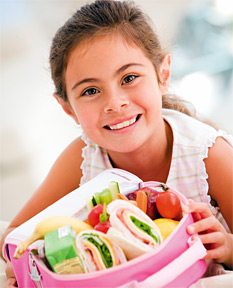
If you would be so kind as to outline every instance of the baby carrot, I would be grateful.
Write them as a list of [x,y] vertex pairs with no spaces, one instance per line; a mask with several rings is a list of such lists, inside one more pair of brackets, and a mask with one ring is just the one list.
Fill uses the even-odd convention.
[[129,201],[129,199],[123,194],[122,193],[118,193],[117,195],[119,199]]
[[140,189],[137,193],[136,199],[137,205],[137,207],[141,209],[145,214],[147,210],[147,196],[145,192],[141,190]]
[[129,200],[124,194],[120,193],[117,194],[117,195],[119,199],[128,201],[132,204],[136,206],[137,206],[137,202],[133,200]]

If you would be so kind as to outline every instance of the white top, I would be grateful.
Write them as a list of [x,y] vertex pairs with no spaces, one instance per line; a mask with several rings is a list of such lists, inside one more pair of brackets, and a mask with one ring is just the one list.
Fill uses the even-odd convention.
[[[208,194],[209,189],[207,180],[208,176],[206,172],[205,164],[203,160],[208,157],[208,149],[214,144],[217,137],[222,137],[233,147],[233,137],[222,130],[217,131],[212,127],[201,122],[187,115],[171,109],[163,109],[163,117],[169,124],[173,133],[173,146],[172,159],[169,173],[166,184],[171,187],[181,192],[185,197],[193,199],[195,201],[208,203],[212,212],[224,226],[229,231],[230,231],[218,207],[213,207],[210,202],[212,200]],[[84,159],[81,166],[83,174],[80,185],[85,183],[106,169],[113,168],[110,161],[106,150],[93,143],[83,132],[82,138],[86,145],[83,149],[82,155]]]

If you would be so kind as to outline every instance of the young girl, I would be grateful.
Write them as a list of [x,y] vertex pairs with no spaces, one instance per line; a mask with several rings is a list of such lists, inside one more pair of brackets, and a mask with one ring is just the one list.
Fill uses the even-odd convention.
[[[58,31],[53,40],[50,57],[52,76],[56,90],[54,96],[67,114],[83,128],[83,135],[72,143],[57,160],[43,183],[10,225],[7,233],[40,211],[89,180],[105,169],[115,167],[123,169],[135,174],[144,181],[153,180],[164,182],[183,193],[186,197],[194,200],[185,208],[185,212],[192,212],[197,221],[186,229],[191,235],[198,233],[201,240],[208,248],[207,259],[213,259],[232,268],[232,174],[232,163],[233,159],[232,138],[222,131],[218,131],[196,119],[181,100],[167,94],[170,80],[170,55],[163,50],[146,16],[132,2],[106,1],[97,1],[80,9]],[[14,277],[9,267],[7,271],[8,278]],[[14,279],[9,279],[8,284],[14,284]]]

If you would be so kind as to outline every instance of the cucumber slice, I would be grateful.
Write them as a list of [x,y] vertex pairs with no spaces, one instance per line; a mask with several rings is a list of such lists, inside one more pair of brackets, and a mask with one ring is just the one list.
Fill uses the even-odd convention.
[[105,204],[103,203],[109,204],[112,200],[112,195],[110,189],[106,188],[107,189],[103,189],[102,192],[101,191],[99,195],[100,199],[100,203]]
[[118,182],[114,181],[111,181],[108,186],[109,186],[110,192],[111,190],[112,198],[113,200],[118,198],[117,194],[120,193],[119,185]]
[[96,203],[97,203],[97,205],[101,203],[100,200],[100,193],[98,192],[97,191],[94,195]]
[[92,202],[92,197],[94,196],[89,196],[88,198],[87,196],[86,202],[87,210],[90,211],[91,211],[91,210],[94,206]]

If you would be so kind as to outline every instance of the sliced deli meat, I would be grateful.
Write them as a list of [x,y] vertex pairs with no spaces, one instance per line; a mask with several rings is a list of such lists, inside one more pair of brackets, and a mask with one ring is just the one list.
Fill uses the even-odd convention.
[[118,244],[123,250],[128,260],[136,257],[155,248],[162,243],[162,237],[159,229],[155,223],[140,209],[128,201],[120,200],[115,200],[107,206],[107,212],[110,216],[109,219],[112,227],[107,231],[107,236]]
[[92,272],[105,269],[127,262],[126,258],[122,250],[116,243],[112,241],[103,233],[99,231],[91,230],[87,230],[78,234],[76,238],[76,246],[83,263],[86,272]]

